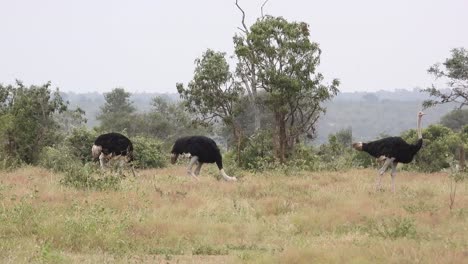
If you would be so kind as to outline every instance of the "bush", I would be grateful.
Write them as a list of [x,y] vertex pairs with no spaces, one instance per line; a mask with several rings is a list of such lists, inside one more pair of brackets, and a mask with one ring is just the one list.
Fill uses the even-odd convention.
[[24,164],[19,158],[8,156],[10,155],[5,155],[4,153],[0,153],[0,170],[13,170],[20,167]]
[[163,148],[163,143],[155,139],[146,137],[139,136],[132,139],[133,144],[134,148],[135,166],[142,169],[149,168],[162,168],[167,166],[167,162],[168,158]]
[[42,151],[39,159],[38,164],[43,167],[51,170],[55,172],[63,172],[68,170],[72,166],[77,165],[77,163],[80,163],[75,156],[72,155],[70,149],[66,146],[62,146],[56,147],[44,147]]
[[262,171],[266,169],[271,168],[274,164],[275,159],[274,154],[274,148],[272,139],[272,135],[270,131],[260,131],[245,141],[245,145],[241,152],[240,159],[240,164],[242,168],[254,171]]
[[72,130],[71,134],[67,136],[65,140],[65,145],[69,148],[70,154],[74,156],[83,162],[88,162],[92,161],[91,148],[98,135],[96,131],[92,130],[88,130],[86,127],[76,128]]
[[64,173],[64,177],[61,181],[61,183],[67,186],[74,187],[80,189],[87,189],[104,190],[111,189],[113,190],[118,189],[122,178],[118,175],[113,173],[105,173],[101,170],[96,168],[98,167],[91,163],[86,163],[83,167],[80,163],[80,165],[73,165],[68,167]]
[[312,146],[307,146],[303,144],[296,144],[294,152],[291,156],[287,164],[290,167],[300,170],[309,170],[314,171],[318,169],[320,164],[320,158],[317,153]]
[[[420,171],[427,172],[435,172],[450,167],[450,165],[448,161],[453,159],[455,152],[462,143],[461,136],[450,129],[441,125],[431,125],[423,131],[423,146],[416,156],[415,158],[415,162],[406,165],[406,168],[413,168]],[[417,141],[417,134],[415,130],[410,130],[405,132],[402,136],[404,140],[411,144],[415,144]]]

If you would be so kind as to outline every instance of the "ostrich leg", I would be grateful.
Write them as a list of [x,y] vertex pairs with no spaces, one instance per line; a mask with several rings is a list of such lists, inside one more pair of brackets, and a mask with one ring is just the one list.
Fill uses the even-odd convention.
[[203,164],[202,162],[198,162],[198,164],[194,172],[197,177],[200,173],[201,168]]
[[395,182],[396,172],[397,162],[392,162],[392,169],[391,173],[392,183],[392,190],[394,194],[395,192]]
[[387,169],[389,165],[393,163],[394,158],[387,158],[384,163],[384,164],[380,170],[379,169],[379,173],[377,177],[376,184],[376,189],[377,191],[381,189],[381,180],[383,176],[383,175]]
[[189,165],[188,163],[187,171],[188,175],[193,177],[197,179],[199,178],[192,172],[192,168],[194,164],[198,161],[198,157],[197,156],[193,156],[190,160]]

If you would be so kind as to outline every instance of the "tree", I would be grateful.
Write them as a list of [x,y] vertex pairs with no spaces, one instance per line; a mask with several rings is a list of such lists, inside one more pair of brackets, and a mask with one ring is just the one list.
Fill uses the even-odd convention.
[[67,110],[67,103],[63,101],[57,88],[54,92],[50,90],[51,82],[40,86],[33,85],[27,88],[21,81],[16,81],[16,85],[10,85],[6,86],[0,85],[0,132],[4,149],[2,150],[7,156],[17,158],[26,163],[35,163],[43,147],[47,146],[51,146],[59,140],[59,125],[54,119],[54,114],[61,113]]
[[202,134],[206,133],[207,128],[203,126],[198,126],[197,124],[193,124],[191,113],[187,112],[183,102],[171,102],[161,97],[154,97],[151,102],[152,108],[149,113],[139,115],[143,122],[139,129],[140,133],[138,134],[144,134],[157,137],[157,138],[172,142],[176,138],[178,137],[196,134]]
[[[104,94],[105,104],[101,108],[101,112],[96,118],[101,121],[100,129],[104,131],[115,131],[119,132],[127,130],[131,127],[132,115],[136,110],[129,98],[131,94],[127,92],[122,88],[115,88],[110,92]],[[128,131],[129,134],[133,134],[134,131]]]
[[[236,71],[237,75],[241,80],[247,93],[247,97],[249,100],[250,105],[253,111],[254,127],[254,131],[258,131],[261,127],[261,120],[257,89],[258,89],[257,72],[255,65],[255,59],[254,48],[252,42],[248,37],[251,34],[249,29],[245,23],[245,13],[236,0],[235,4],[242,14],[242,18],[241,22],[242,26],[240,34],[236,34],[233,39],[234,41],[235,51],[238,61]],[[263,7],[268,0],[262,4],[262,18],[263,16]]]
[[247,69],[251,72],[255,72],[258,86],[268,95],[264,103],[274,113],[275,125],[275,137],[277,157],[281,162],[285,160],[294,147],[300,136],[307,134],[315,134],[315,125],[319,117],[325,110],[321,103],[334,97],[338,92],[339,81],[335,78],[330,86],[322,84],[324,78],[322,74],[316,72],[316,68],[320,61],[320,50],[317,43],[311,42],[309,29],[306,23],[289,22],[281,17],[264,16],[259,19],[251,26],[250,31],[245,31],[245,37],[235,37],[236,54],[240,59],[238,68]]
[[451,57],[446,59],[446,60],[443,64],[437,63],[432,66],[428,69],[429,73],[435,76],[436,79],[443,78],[448,80],[447,84],[449,88],[449,91],[442,91],[438,89],[433,85],[429,88],[423,90],[423,92],[427,92],[432,97],[436,97],[433,99],[427,100],[423,102],[423,107],[427,108],[439,104],[449,103],[451,102],[459,104],[459,109],[468,104],[468,52],[465,48],[451,49]]
[[214,51],[209,49],[203,53],[201,58],[196,59],[195,63],[196,65],[193,80],[189,82],[188,87],[184,88],[183,84],[179,83],[176,84],[178,92],[183,100],[187,109],[191,112],[197,114],[197,120],[201,122],[212,123],[220,121],[232,129],[234,136],[238,142],[240,142],[241,134],[240,126],[235,121],[235,117],[240,111],[238,104],[243,94],[243,90],[239,83],[235,81],[225,58],[225,53]]
[[468,109],[457,109],[452,111],[441,117],[441,119],[440,123],[443,125],[456,131],[460,131],[464,125],[468,124]]

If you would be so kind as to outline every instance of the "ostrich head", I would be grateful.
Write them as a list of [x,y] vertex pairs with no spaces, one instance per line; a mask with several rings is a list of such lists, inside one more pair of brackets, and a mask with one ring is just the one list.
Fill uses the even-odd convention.
[[422,118],[423,115],[425,115],[425,113],[421,111],[419,111],[418,114],[418,118]]
[[174,153],[171,153],[171,164],[175,164],[178,158],[178,154]]
[[353,143],[352,146],[354,149],[361,151],[363,146],[363,143],[361,142],[355,142],[357,143]]

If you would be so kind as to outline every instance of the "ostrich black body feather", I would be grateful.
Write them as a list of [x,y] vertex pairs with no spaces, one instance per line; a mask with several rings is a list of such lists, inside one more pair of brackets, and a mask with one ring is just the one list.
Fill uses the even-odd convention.
[[199,162],[206,163],[216,163],[220,170],[223,168],[222,157],[219,149],[215,141],[210,138],[203,136],[188,136],[177,139],[172,149],[171,153],[178,155],[185,153],[189,153],[193,156],[197,156]]
[[114,156],[118,156],[120,155],[129,157],[129,161],[133,160],[133,147],[132,143],[128,138],[121,134],[112,132],[114,133],[101,134],[95,141],[93,144],[102,148],[101,152],[102,151],[106,156],[110,154]]
[[416,144],[409,144],[400,137],[389,137],[366,143],[362,143],[362,150],[377,158],[384,156],[388,158],[395,158],[394,162],[407,163],[411,162],[416,154],[422,147],[422,139],[419,139]]

